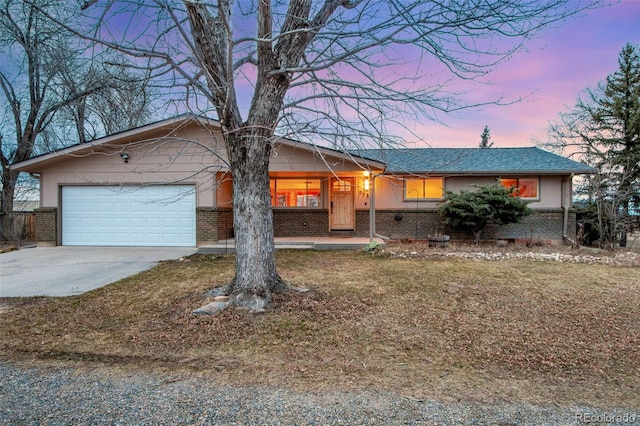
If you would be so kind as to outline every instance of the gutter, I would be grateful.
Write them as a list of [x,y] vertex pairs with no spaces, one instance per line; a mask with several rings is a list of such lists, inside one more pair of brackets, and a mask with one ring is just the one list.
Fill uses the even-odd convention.
[[[569,198],[569,202],[567,202],[567,182],[571,183],[575,173],[571,173],[569,177],[562,180],[563,183],[562,188],[562,206],[564,211],[563,218],[563,232],[562,236],[563,240],[568,241],[572,245],[576,245],[576,242],[570,238],[567,233],[568,229],[568,225],[569,211],[571,202],[571,198]],[[569,193],[569,197],[571,196]]]

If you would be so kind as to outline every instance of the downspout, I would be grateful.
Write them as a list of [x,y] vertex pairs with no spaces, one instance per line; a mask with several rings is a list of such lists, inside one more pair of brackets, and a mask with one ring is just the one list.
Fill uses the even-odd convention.
[[369,206],[369,232],[370,244],[372,244],[375,236],[375,173],[371,173],[370,195]]
[[[571,201],[571,191],[567,190],[567,186],[571,185],[574,174],[573,172],[568,178],[563,179],[562,183],[562,206],[564,211],[563,214],[563,234],[562,236],[563,240],[568,241],[572,245],[576,245],[575,241],[570,238],[567,233],[568,229],[568,224],[569,212]],[[568,200],[570,201],[567,201],[567,196],[569,197]]]

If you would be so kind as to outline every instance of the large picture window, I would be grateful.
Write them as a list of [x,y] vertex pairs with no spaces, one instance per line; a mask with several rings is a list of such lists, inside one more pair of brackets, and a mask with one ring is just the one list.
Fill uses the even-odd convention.
[[538,178],[500,178],[500,184],[507,188],[516,188],[513,195],[521,198],[528,199],[538,199]]
[[272,207],[320,207],[320,195],[321,181],[318,179],[271,179],[270,184]]
[[411,179],[405,180],[405,187],[404,196],[405,200],[430,199],[442,199],[443,195],[444,179],[441,177],[429,177],[431,178]]

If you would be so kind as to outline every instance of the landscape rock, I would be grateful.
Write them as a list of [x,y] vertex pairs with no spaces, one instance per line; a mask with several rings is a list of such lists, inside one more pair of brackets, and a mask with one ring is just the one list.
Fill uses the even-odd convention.
[[483,250],[466,250],[462,248],[457,248],[453,250],[439,250],[427,247],[417,248],[413,245],[405,245],[399,244],[382,249],[377,252],[378,255],[394,258],[416,258],[435,259],[440,258],[444,259],[453,258],[466,259],[482,261],[504,261],[513,259],[587,264],[601,264],[626,267],[640,266],[640,253],[632,252],[608,252],[604,250],[599,250],[593,254],[585,254],[578,252],[560,252],[561,248],[557,251],[539,252],[541,251],[515,250],[495,251],[491,249]]
[[204,306],[193,311],[193,314],[198,315],[212,315],[225,309],[229,306],[229,302],[214,301]]

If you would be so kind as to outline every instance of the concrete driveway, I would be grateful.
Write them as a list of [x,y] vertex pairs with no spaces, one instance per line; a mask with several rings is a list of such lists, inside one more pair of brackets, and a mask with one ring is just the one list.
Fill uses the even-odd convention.
[[66,246],[62,247],[47,247],[25,248],[16,251],[0,254],[0,297],[59,296],[68,296],[80,294],[103,286],[151,268],[160,261],[175,259],[195,253],[196,247],[78,247]]

